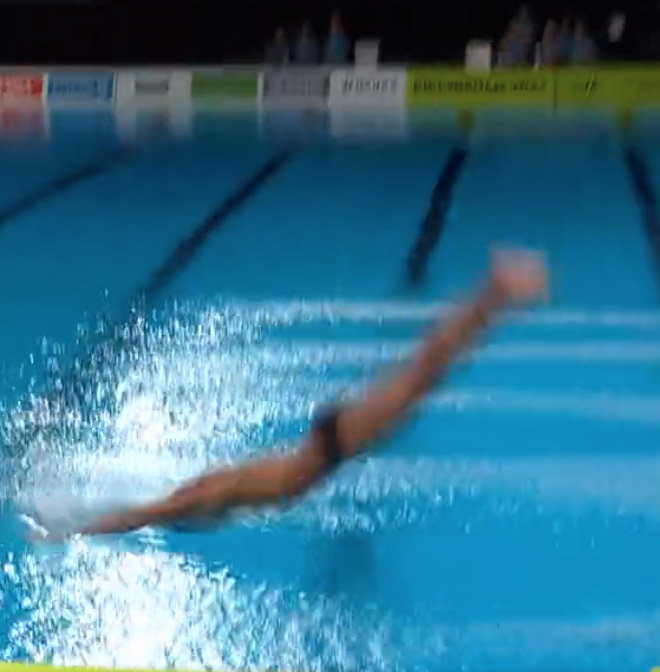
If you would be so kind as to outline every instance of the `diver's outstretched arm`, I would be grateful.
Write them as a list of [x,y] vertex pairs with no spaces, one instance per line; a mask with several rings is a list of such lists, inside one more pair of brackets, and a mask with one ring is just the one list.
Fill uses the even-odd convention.
[[317,425],[295,453],[288,455],[264,458],[235,468],[220,469],[188,483],[165,499],[104,517],[78,532],[84,535],[125,532],[149,525],[167,525],[178,521],[217,517],[234,507],[259,505],[284,501],[302,494],[325,475],[334,464],[368,449],[372,443],[399,424],[411,408],[444,376],[455,359],[491,321],[496,314],[511,304],[530,301],[545,293],[547,278],[543,258],[531,252],[507,252],[495,256],[489,281],[474,301],[458,311],[448,324],[436,327],[422,344],[412,361],[401,367],[388,382],[374,386],[363,398],[338,408],[331,416],[330,427]]
[[490,323],[495,315],[513,303],[526,303],[547,293],[547,273],[543,257],[536,253],[518,251],[495,253],[489,281],[473,302],[458,310],[446,325],[439,325],[422,344],[412,361],[396,372],[390,381],[375,387],[361,400],[342,409],[338,418],[338,437],[345,456],[349,457],[369,448],[369,444],[398,425],[409,410],[442,378],[447,375],[449,367],[456,359]]

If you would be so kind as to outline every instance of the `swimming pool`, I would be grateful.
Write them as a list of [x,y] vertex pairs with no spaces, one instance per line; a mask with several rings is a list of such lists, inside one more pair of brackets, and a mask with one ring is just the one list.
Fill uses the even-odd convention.
[[[660,368],[657,267],[615,123],[605,116],[524,123],[514,115],[486,115],[467,144],[451,126],[366,141],[329,139],[322,114],[300,119],[276,116],[260,124],[254,113],[199,114],[189,140],[158,134],[119,151],[113,121],[104,114],[53,113],[48,143],[5,144],[0,155],[0,315],[3,477],[0,528],[0,649],[3,658],[87,665],[300,670],[641,670],[660,661],[660,587],[657,576],[660,530]],[[157,495],[216,460],[236,461],[299,436],[317,403],[359,386],[407,352],[447,300],[470,288],[485,264],[492,240],[537,246],[547,251],[556,280],[552,303],[543,309],[514,315],[381,451],[342,471],[292,510],[245,516],[216,530],[184,534],[149,530],[120,538],[78,542],[59,549],[27,544],[20,513],[35,510],[56,521],[102,505]],[[466,152],[446,194],[437,244],[427,251],[425,282],[410,288],[405,265],[453,151]],[[652,183],[660,186],[660,153],[654,119],[640,116],[632,140]],[[149,298],[142,315],[130,309],[144,290]]]

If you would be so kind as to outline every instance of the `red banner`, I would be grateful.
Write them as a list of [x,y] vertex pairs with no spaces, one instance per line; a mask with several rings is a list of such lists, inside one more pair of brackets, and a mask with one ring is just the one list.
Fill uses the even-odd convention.
[[0,100],[8,99],[17,100],[38,100],[42,99],[44,90],[44,77],[41,75],[0,75]]

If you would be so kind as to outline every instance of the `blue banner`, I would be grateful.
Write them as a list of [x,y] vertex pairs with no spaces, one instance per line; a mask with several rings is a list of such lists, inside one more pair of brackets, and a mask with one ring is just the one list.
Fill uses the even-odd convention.
[[114,99],[115,85],[115,75],[106,73],[97,74],[73,73],[69,74],[48,74],[48,99],[73,102],[106,101],[110,102]]

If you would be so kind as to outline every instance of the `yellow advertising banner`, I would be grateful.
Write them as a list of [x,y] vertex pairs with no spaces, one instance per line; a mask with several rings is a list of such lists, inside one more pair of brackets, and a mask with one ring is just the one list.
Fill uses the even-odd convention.
[[470,73],[455,69],[413,69],[409,70],[408,85],[408,104],[413,105],[451,105],[463,107],[471,107],[485,105],[554,105],[554,73],[529,69],[498,71],[487,74]]
[[644,106],[660,105],[660,67],[619,65],[599,68],[568,68],[556,70],[534,70],[528,69],[495,71],[483,74],[470,73],[455,69],[445,68],[410,69],[408,79],[408,104],[412,106],[450,105],[466,109],[485,106],[547,106],[555,108],[582,106],[613,106],[634,108]]
[[660,104],[660,68],[651,66],[646,67],[642,66],[633,67],[619,66],[619,67],[591,69],[564,69],[557,71],[557,86],[556,101],[558,106],[576,106],[605,105],[635,107]]

